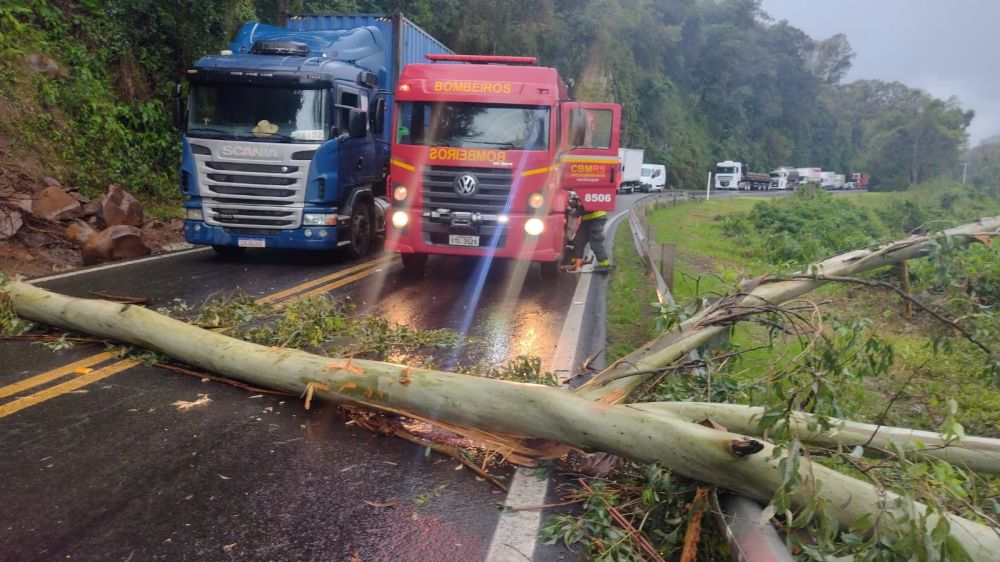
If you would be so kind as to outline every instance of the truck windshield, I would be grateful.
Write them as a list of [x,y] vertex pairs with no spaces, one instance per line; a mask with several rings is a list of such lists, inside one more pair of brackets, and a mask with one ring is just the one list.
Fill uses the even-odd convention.
[[187,132],[188,137],[230,139],[266,142],[320,142],[327,139],[331,126],[326,90],[221,83],[217,84],[192,84]]
[[717,169],[717,173],[731,174],[734,173],[735,168],[733,167],[718,166]]
[[544,150],[548,149],[549,111],[548,106],[520,106],[504,105],[500,106],[475,103],[441,102],[400,102],[398,111],[396,141],[401,144],[459,147],[495,147],[512,150]]
[[652,177],[654,171],[650,168],[643,168],[641,172],[642,177]]

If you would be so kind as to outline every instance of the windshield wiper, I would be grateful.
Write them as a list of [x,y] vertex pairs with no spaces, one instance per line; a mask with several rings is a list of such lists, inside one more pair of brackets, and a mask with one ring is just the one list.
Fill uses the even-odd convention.
[[289,135],[280,133],[274,133],[265,135],[247,134],[243,134],[235,137],[239,140],[271,141],[274,142],[291,142],[293,138]]
[[204,134],[209,133],[214,135],[225,136],[230,133],[224,130],[216,128],[206,127],[198,126],[200,127],[189,127],[187,131],[188,134],[194,133],[197,134]]
[[499,142],[486,141],[482,140],[468,139],[461,139],[465,142],[469,142],[493,146],[503,147],[507,149],[513,149],[517,148],[513,143],[509,141]]

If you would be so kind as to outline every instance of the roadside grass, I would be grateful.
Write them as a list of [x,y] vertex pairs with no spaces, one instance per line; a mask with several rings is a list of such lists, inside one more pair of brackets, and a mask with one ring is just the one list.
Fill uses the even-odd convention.
[[[886,377],[865,379],[859,388],[850,389],[849,414],[855,420],[937,430],[948,416],[948,398],[958,401],[959,419],[969,434],[1000,437],[1000,390],[981,374],[983,359],[982,353],[954,335],[946,347],[935,354],[932,343],[941,328],[927,315],[916,311],[910,318],[903,317],[903,301],[889,292],[831,283],[803,297],[804,301],[823,309],[826,330],[834,319],[846,322],[866,318],[874,322],[868,331],[895,347],[895,364]],[[649,218],[659,242],[678,244],[674,295],[680,304],[734,292],[740,280],[788,270],[792,264],[778,266],[768,263],[759,242],[725,235],[723,222],[729,216],[748,213],[761,199],[743,198],[680,204],[654,212]],[[973,198],[959,187],[930,185],[899,193],[865,193],[837,195],[886,222],[911,220],[930,222],[932,227],[949,226],[1000,212],[1000,202],[994,197]],[[804,347],[798,339],[789,337],[775,339],[773,348],[755,349],[770,344],[768,329],[758,325],[743,323],[732,329],[730,343],[735,350],[747,350],[727,373],[741,383],[766,383],[775,372],[787,366]],[[897,223],[879,225],[895,237],[907,234]],[[609,309],[615,297],[610,294]]]
[[614,239],[613,254],[617,267],[610,277],[608,285],[607,312],[607,359],[609,363],[623,357],[640,345],[655,338],[656,310],[654,306],[657,301],[655,289],[635,248],[627,222],[623,221],[617,230]]

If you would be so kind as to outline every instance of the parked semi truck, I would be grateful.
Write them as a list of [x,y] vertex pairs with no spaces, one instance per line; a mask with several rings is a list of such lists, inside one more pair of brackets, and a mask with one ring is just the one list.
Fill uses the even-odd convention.
[[870,177],[869,174],[863,173],[858,173],[856,172],[851,174],[851,182],[853,185],[853,189],[858,190],[862,190],[867,189]]
[[186,108],[177,89],[177,112],[184,131],[180,186],[185,197],[185,237],[190,243],[208,245],[227,255],[249,247],[320,249],[346,248],[353,257],[365,254],[385,229],[386,185],[392,117],[392,93],[402,66],[435,53],[450,53],[449,49],[401,15],[358,15],[304,15],[288,17],[284,27],[251,22],[243,25],[226,51],[199,59],[187,73],[190,89]]
[[579,201],[587,213],[613,210],[620,171],[619,156],[620,105],[604,103],[586,103],[570,100],[566,86],[556,69],[537,66],[535,58],[447,55],[429,55],[430,63],[405,66],[397,90],[391,166],[391,226],[385,247],[401,254],[403,265],[414,272],[423,269],[430,254],[507,258],[540,262],[543,276],[556,276],[574,218],[566,211]]
[[665,165],[659,164],[643,164],[641,168],[641,184],[640,191],[645,192],[658,192],[664,190],[666,181],[666,169]]
[[621,171],[619,179],[618,191],[622,193],[632,193],[640,189],[642,184],[642,173],[644,157],[644,150],[640,149],[620,148],[618,153],[621,164]]
[[770,174],[751,172],[747,164],[733,161],[723,161],[716,164],[715,182],[714,189],[733,190],[767,190],[770,186]]
[[799,179],[798,170],[784,167],[770,172],[770,189],[779,190],[788,190],[793,189],[798,185]]

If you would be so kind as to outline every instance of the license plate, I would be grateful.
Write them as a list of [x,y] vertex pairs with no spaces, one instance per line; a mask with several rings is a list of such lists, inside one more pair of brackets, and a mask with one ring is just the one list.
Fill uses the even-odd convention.
[[471,235],[457,235],[451,234],[449,237],[449,244],[459,246],[469,246],[478,247],[480,237]]
[[238,247],[255,248],[265,248],[265,239],[238,239],[237,244]]

